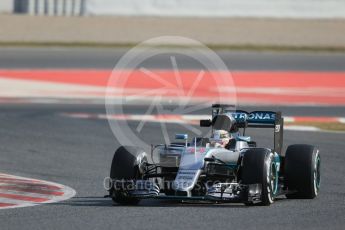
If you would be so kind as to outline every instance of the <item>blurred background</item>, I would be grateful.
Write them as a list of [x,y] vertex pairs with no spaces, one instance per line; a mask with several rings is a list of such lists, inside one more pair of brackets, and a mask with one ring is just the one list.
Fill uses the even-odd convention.
[[345,46],[344,33],[345,3],[341,0],[304,0],[300,1],[278,0],[254,0],[250,1],[228,0],[184,0],[130,0],[126,1],[112,0],[2,0],[0,4],[1,21],[0,42],[10,44],[18,43],[93,44],[131,45],[149,38],[162,35],[179,35],[193,38],[214,47],[231,48],[235,47],[248,48],[270,48],[274,47],[296,49],[301,48],[319,50],[343,50]]
[[[160,92],[163,104],[172,106],[180,103],[217,102],[218,98],[229,96],[229,102],[239,107],[267,107],[267,109],[282,110],[293,124],[311,126],[318,129],[343,130],[345,95],[345,2],[341,0],[304,0],[300,1],[282,0],[213,0],[130,0],[126,1],[112,0],[2,0],[0,4],[0,99],[3,104],[64,104],[68,103],[98,106],[104,106],[105,91],[113,69],[127,51],[144,41],[161,36],[169,36],[144,45],[143,61],[134,66],[123,66],[112,74],[123,80],[120,73],[124,68],[132,72],[126,84],[120,86],[113,82],[113,87],[124,91],[112,94],[114,104],[139,105],[152,103],[152,95],[137,95],[158,87],[157,82],[168,82],[176,88],[164,95]],[[206,59],[215,61],[213,54],[202,55],[194,49],[203,44],[215,52],[225,66],[220,68],[214,67],[206,69],[199,60]],[[215,85],[210,79],[223,71],[228,72],[230,84]],[[193,86],[200,71],[204,71],[193,95],[188,92]],[[301,115],[314,118],[298,121],[292,117]],[[130,114],[145,113],[145,109],[131,109]],[[135,95],[137,100],[123,101],[124,96]],[[207,114],[207,109],[198,113]],[[195,45],[192,40],[201,43]],[[180,79],[175,79],[178,72]],[[178,39],[179,37],[192,39]]]

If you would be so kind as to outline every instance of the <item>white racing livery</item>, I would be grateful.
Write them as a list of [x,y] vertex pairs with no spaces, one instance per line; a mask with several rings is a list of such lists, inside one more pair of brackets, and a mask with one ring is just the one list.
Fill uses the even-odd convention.
[[[187,134],[176,134],[176,139],[184,141],[167,145],[152,145],[151,154],[152,163],[148,161],[148,154],[139,147],[127,146],[121,146],[116,150],[112,162],[107,196],[112,198],[115,203],[126,205],[136,205],[143,199],[164,199],[243,203],[247,205],[271,205],[277,196],[284,195],[288,198],[315,198],[318,194],[320,187],[320,153],[316,147],[302,144],[288,146],[286,153],[282,154],[283,138],[283,119],[280,112],[262,111],[247,112],[235,110],[230,105],[214,104],[212,108],[212,119],[199,121],[201,127],[211,127],[211,137],[193,137],[189,143]],[[274,134],[274,148],[258,148],[252,138],[245,135],[246,128],[270,128]]]

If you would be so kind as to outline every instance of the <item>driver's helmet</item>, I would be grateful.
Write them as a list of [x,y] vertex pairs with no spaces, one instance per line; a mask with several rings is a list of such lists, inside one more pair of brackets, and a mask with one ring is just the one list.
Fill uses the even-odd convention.
[[231,135],[225,130],[215,130],[211,136],[210,140],[212,145],[216,147],[225,147],[228,143],[231,138]]

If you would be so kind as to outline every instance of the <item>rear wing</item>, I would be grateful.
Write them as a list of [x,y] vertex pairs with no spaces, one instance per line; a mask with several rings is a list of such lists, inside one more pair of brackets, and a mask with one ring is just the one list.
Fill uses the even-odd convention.
[[276,122],[277,112],[267,111],[258,111],[248,112],[240,110],[236,110],[238,111],[227,111],[227,114],[231,114],[232,117],[235,118],[237,124],[240,126],[252,127],[257,128],[274,128]]
[[283,146],[283,138],[284,120],[281,112],[263,111],[254,111],[249,113],[245,111],[238,110],[236,111],[228,111],[236,121],[239,126],[245,128],[245,127],[260,128],[270,128],[274,129],[274,148],[275,152],[281,154]]
[[[283,141],[283,136],[284,120],[282,116],[281,112],[264,111],[258,111],[248,112],[241,110],[237,110],[225,109],[223,110],[219,110],[212,114],[212,120],[204,120],[200,121],[200,126],[212,126],[216,125],[215,121],[219,118],[230,117],[235,120],[235,123],[238,128],[242,128],[245,130],[247,127],[252,128],[270,128],[274,130],[274,151],[282,155]],[[219,106],[217,109],[223,107]]]

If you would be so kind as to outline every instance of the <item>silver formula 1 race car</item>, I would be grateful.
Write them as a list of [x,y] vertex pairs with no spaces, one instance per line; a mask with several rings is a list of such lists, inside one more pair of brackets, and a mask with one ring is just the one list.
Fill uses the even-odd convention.
[[[212,106],[212,119],[199,121],[202,127],[210,127],[212,134],[208,137],[195,137],[188,143],[188,134],[177,134],[175,138],[184,142],[152,146],[151,153],[152,158],[159,158],[152,162],[148,162],[149,155],[141,148],[130,146],[122,146],[117,149],[112,161],[108,191],[109,195],[115,203],[126,205],[136,205],[143,199],[164,199],[223,202],[232,202],[243,203],[247,205],[271,205],[277,196],[284,195],[288,198],[301,198],[312,199],[317,196],[320,188],[320,154],[318,149],[312,145],[298,144],[289,146],[284,155],[282,151],[283,135],[283,119],[280,112],[262,111],[247,112],[236,110],[228,105],[217,104]],[[274,148],[258,148],[249,136],[245,136],[246,128],[270,128],[274,134]]]

